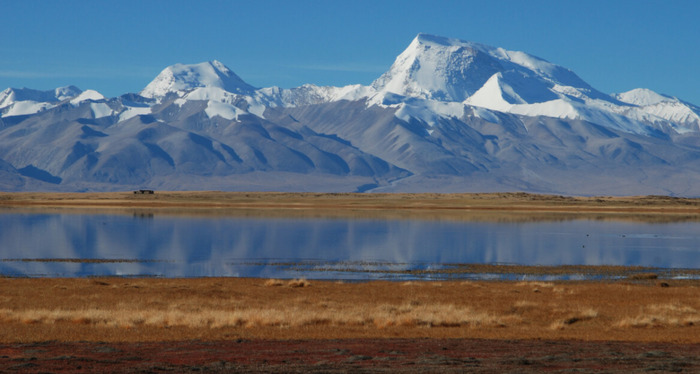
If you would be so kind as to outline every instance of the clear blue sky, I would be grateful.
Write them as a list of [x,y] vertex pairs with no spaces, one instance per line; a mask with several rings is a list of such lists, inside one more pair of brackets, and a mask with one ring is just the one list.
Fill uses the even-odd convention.
[[457,38],[526,52],[571,69],[596,88],[610,94],[644,86],[700,105],[700,1],[690,0],[579,0],[403,1],[378,0],[194,1],[70,1],[3,0],[0,4],[0,90],[10,86],[44,89],[73,84],[83,89],[95,89],[107,96],[139,91],[164,68],[175,63],[192,63],[218,59],[249,83],[258,87],[274,86],[293,87],[306,83],[325,85],[368,84],[389,68],[395,58],[419,32]]

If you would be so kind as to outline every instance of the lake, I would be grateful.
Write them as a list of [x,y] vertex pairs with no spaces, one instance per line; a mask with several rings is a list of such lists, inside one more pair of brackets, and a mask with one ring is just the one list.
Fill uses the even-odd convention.
[[476,274],[472,272],[455,275],[445,270],[464,264],[508,264],[550,266],[563,265],[609,265],[640,266],[667,269],[700,269],[700,222],[688,221],[652,223],[629,220],[573,219],[504,222],[496,221],[462,220],[358,218],[205,216],[154,214],[81,213],[61,211],[9,211],[0,212],[0,274],[12,276],[41,276],[74,277],[97,276],[209,277],[218,276],[329,279],[346,279],[485,278],[500,277],[493,274]]

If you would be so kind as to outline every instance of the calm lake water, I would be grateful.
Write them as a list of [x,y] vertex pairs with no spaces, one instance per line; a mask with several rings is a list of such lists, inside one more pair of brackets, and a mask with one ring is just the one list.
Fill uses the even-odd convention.
[[147,215],[5,212],[0,215],[0,274],[16,276],[59,276],[64,277],[104,275],[176,277],[227,276],[289,278],[297,277],[343,279],[408,278],[417,276],[392,273],[401,270],[438,269],[457,264],[588,265],[635,265],[663,268],[700,269],[700,222],[645,223],[627,221],[575,220],[529,222],[493,222],[405,219],[278,218],[202,217]]

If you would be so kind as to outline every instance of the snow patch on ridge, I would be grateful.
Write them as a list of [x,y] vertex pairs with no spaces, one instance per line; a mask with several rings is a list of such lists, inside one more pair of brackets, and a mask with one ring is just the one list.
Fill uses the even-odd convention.
[[74,98],[70,100],[70,104],[77,105],[82,102],[90,100],[91,101],[95,101],[104,100],[105,98],[103,95],[98,92],[94,90],[86,90]]
[[151,107],[146,106],[144,107],[128,107],[120,113],[119,118],[119,122],[125,121],[139,115],[147,115],[152,113]]
[[401,103],[394,116],[409,123],[411,117],[421,120],[433,128],[438,123],[441,118],[450,118],[448,117],[460,118],[464,116],[465,108],[464,104],[453,102],[440,102],[432,100],[423,100],[417,99],[417,100]]
[[475,116],[482,119],[486,120],[487,122],[496,123],[500,123],[499,118],[491,111],[484,108],[478,107],[472,107],[472,111]]
[[40,112],[51,108],[55,106],[55,105],[46,102],[24,101],[12,103],[9,108],[2,116],[4,117],[35,114]]
[[238,120],[238,116],[247,112],[230,104],[214,101],[209,101],[205,112],[209,118],[214,118],[212,117],[218,116],[228,120]]
[[90,106],[95,118],[100,118],[112,116],[114,114],[114,110],[105,103],[90,103]]

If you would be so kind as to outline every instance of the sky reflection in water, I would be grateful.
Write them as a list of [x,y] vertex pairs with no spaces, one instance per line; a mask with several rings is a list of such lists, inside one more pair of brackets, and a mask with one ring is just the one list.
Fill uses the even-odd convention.
[[[338,274],[323,272],[300,272],[276,265],[282,262],[317,261],[321,264],[343,262],[387,262],[393,270],[438,267],[445,264],[464,263],[542,265],[633,265],[668,268],[700,268],[700,222],[662,223],[583,220],[507,223],[461,221],[358,219],[195,217],[158,215],[145,217],[124,215],[95,214],[3,213],[0,217],[0,274],[9,275],[44,276],[138,275],[177,277],[215,276],[341,278],[368,279],[382,274]],[[65,259],[140,260],[133,262],[113,262],[97,263],[73,262],[19,261],[28,259]]]

